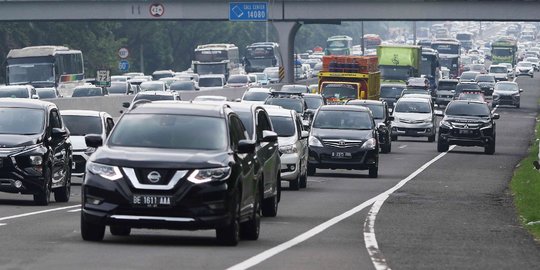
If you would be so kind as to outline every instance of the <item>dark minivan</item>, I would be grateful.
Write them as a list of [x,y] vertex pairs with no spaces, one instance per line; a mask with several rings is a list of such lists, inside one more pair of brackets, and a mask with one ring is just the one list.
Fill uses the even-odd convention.
[[57,202],[68,202],[70,197],[72,158],[72,148],[69,138],[69,132],[64,125],[58,109],[55,104],[43,101],[27,99],[0,98],[0,191],[12,193],[32,194],[35,203],[41,205],[49,205],[50,197],[52,191]]

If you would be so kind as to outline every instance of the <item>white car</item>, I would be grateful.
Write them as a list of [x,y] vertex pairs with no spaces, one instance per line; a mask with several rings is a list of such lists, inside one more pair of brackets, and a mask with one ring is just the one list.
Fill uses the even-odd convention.
[[532,79],[534,76],[534,68],[532,63],[528,62],[522,62],[524,61],[517,63],[516,67],[515,68],[515,75],[516,77],[521,76],[530,76]]
[[240,102],[246,103],[259,104],[264,104],[266,99],[267,99],[270,94],[272,90],[271,88],[250,88],[246,91],[245,91],[241,99],[240,98]]
[[22,98],[35,99],[39,99],[35,88],[31,85],[8,85],[6,86],[0,86],[0,98],[7,98],[5,97],[14,98]]
[[86,162],[95,149],[89,149],[86,144],[85,139],[85,135],[92,134],[100,134],[104,142],[115,124],[113,119],[109,114],[105,112],[86,110],[62,110],[61,112],[63,121],[70,133],[70,139],[72,143],[73,151],[73,162],[71,170],[72,176],[83,176],[84,172],[85,172]]
[[141,92],[148,91],[166,91],[167,89],[166,85],[164,81],[144,81],[146,82],[142,82],[139,87]]
[[207,90],[212,89],[223,88],[226,82],[225,76],[222,74],[209,74],[205,75],[200,75],[198,85],[200,90]]
[[491,65],[489,69],[489,75],[493,75],[494,76],[496,81],[507,81],[509,77],[509,73],[507,65],[499,64],[497,65]]
[[510,63],[500,63],[500,65],[503,65],[507,67],[508,73],[508,78],[514,78],[515,76],[514,68],[512,64]]
[[281,180],[289,182],[289,188],[296,191],[300,188],[305,188],[307,184],[307,177],[308,151],[307,140],[309,133],[302,129],[302,121],[294,110],[278,109],[264,105],[271,119],[274,130],[278,135],[278,142],[281,161]]
[[417,137],[428,137],[428,142],[434,142],[436,134],[436,118],[431,101],[423,98],[400,98],[395,105],[393,113],[394,119],[392,124],[391,139],[394,141],[398,139],[398,136]]
[[223,96],[211,95],[202,95],[194,98],[193,101],[198,102],[223,102],[227,101],[227,97]]
[[535,71],[539,71],[540,69],[540,59],[537,57],[527,57],[523,60],[526,62],[528,62],[532,63],[533,66]]

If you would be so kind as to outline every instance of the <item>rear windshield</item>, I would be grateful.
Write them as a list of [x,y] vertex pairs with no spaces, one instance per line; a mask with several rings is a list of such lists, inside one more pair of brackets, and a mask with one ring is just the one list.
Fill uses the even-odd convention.
[[177,81],[179,82],[175,82],[170,85],[170,90],[173,91],[177,91],[188,90],[186,91],[196,90],[193,83],[190,81]]
[[472,116],[487,117],[490,115],[490,111],[487,105],[482,103],[475,103],[455,102],[451,102],[448,106],[445,112],[446,115],[465,116]]
[[133,100],[133,102],[139,100],[147,100],[151,101],[166,100],[174,100],[174,96],[172,95],[162,95],[157,94],[153,95],[137,95]]
[[97,96],[101,96],[103,95],[101,89],[99,88],[77,88],[79,89],[75,89],[72,95],[72,97],[82,97]]
[[405,86],[401,87],[389,86],[382,86],[380,90],[380,96],[383,98],[395,98],[399,96],[401,96],[403,89],[405,89]]
[[321,97],[304,97],[305,102],[306,100],[307,108],[310,109],[317,109],[325,103]]
[[455,90],[457,85],[457,82],[449,82],[439,81],[438,88],[436,89],[441,90]]
[[277,133],[279,137],[290,137],[295,135],[295,125],[293,120],[291,117],[277,116],[270,116],[272,124],[273,127],[275,132]]
[[371,111],[374,119],[383,119],[384,117],[384,107],[383,105],[375,104],[349,104],[352,105],[361,106],[369,108]]
[[62,116],[64,123],[70,132],[70,135],[75,136],[84,136],[88,134],[102,134],[102,125],[100,117],[92,116],[67,115],[66,115]]
[[126,94],[127,92],[128,87],[127,83],[120,82],[122,83],[111,83],[111,86],[107,88],[108,92],[111,94]]
[[266,100],[265,104],[272,105],[277,105],[289,110],[294,110],[298,113],[303,113],[303,110],[302,101],[298,99],[278,98],[271,98]]
[[251,92],[249,91],[245,93],[243,97],[243,100],[248,101],[263,101],[267,99],[269,95],[269,93],[265,92]]
[[123,117],[116,126],[108,141],[110,146],[140,147],[145,148],[186,149],[203,150],[224,150],[227,146],[228,142],[226,124],[223,118],[219,118],[189,115],[153,114],[128,114]]
[[228,83],[242,83],[244,84],[248,83],[248,76],[231,76],[228,81]]
[[8,97],[15,98],[29,98],[29,91],[25,88],[20,88],[16,89],[0,89],[0,98]]
[[223,86],[223,82],[221,78],[200,78],[199,81],[199,87],[221,87]]

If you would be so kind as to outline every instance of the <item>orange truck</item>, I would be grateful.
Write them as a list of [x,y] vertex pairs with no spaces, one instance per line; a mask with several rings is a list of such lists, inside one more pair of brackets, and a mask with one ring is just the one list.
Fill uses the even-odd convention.
[[378,61],[376,56],[344,56],[332,55],[323,57],[323,69],[319,72],[318,93],[327,99],[328,104],[342,104],[351,99],[363,99],[378,100],[380,97],[380,73],[378,70]]

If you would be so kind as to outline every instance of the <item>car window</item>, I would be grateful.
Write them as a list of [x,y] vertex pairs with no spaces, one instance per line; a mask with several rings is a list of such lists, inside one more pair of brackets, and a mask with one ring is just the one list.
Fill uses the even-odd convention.
[[343,129],[364,130],[373,129],[373,122],[371,117],[367,111],[341,111],[321,110],[317,115],[313,122],[313,128],[328,129]]
[[269,93],[267,92],[260,92],[248,91],[244,94],[243,99],[243,100],[248,101],[262,101],[266,100],[267,97],[268,99]]
[[100,117],[94,116],[70,115],[64,115],[63,118],[66,126],[70,132],[71,135],[76,136],[84,136],[88,134],[102,134],[102,121]]
[[51,128],[62,128],[62,122],[57,110],[56,109],[52,109],[50,115],[50,124]]
[[455,102],[451,102],[448,106],[445,112],[446,115],[467,116],[474,116],[487,117],[490,115],[490,111],[487,105],[483,103],[473,103]]
[[419,102],[407,101],[397,102],[395,109],[394,110],[395,112],[406,113],[431,113],[431,105],[427,102]]
[[107,118],[106,121],[107,126],[106,129],[106,135],[108,136],[112,130],[115,124],[114,123],[113,119],[111,118]]
[[263,136],[262,131],[266,130],[271,131],[273,130],[271,124],[270,120],[269,120],[267,115],[265,111],[261,110],[259,110],[257,114],[257,128],[258,126],[257,133],[257,137],[258,139],[262,139]]
[[305,102],[306,100],[307,108],[310,109],[317,109],[324,104],[324,99],[323,101],[322,97],[317,96],[315,97],[304,97]]
[[279,137],[290,137],[295,135],[295,123],[291,117],[281,116],[270,116],[271,121],[275,132],[277,133]]
[[231,141],[231,143],[232,147],[233,145],[233,149],[236,149],[238,145],[238,141],[246,139],[249,137],[241,120],[235,115],[231,115],[230,118]]
[[266,100],[265,104],[272,105],[277,105],[289,110],[294,110],[298,113],[303,113],[304,109],[303,107],[302,100],[298,99],[286,98],[271,98]]

